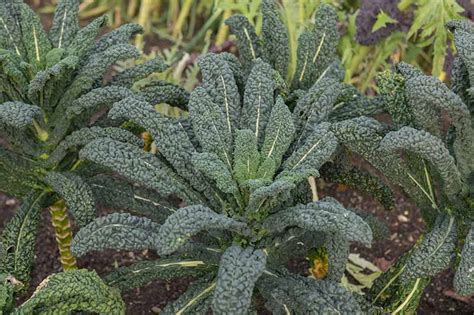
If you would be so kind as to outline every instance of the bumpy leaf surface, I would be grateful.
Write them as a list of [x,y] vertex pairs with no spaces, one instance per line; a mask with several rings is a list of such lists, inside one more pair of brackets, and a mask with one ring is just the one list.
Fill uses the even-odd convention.
[[105,285],[95,271],[84,270],[73,270],[51,275],[44,280],[37,288],[33,296],[14,311],[14,314],[66,314],[75,311],[84,311],[105,314],[125,314],[125,305],[120,296],[120,292]]
[[204,230],[216,229],[223,230],[229,230],[245,232],[246,228],[246,224],[235,220],[224,215],[219,214],[206,207],[200,205],[196,205],[179,209],[172,215],[168,217],[164,224],[160,227],[159,236],[158,251],[160,255],[167,255],[172,253],[187,242],[190,237]]
[[405,269],[401,276],[402,279],[407,280],[423,277],[430,277],[447,268],[453,257],[457,237],[456,226],[454,218],[446,215],[438,218],[433,229],[428,233],[421,243],[408,258]]
[[49,184],[53,189],[56,192],[64,199],[68,207],[68,209],[73,215],[78,225],[82,227],[90,223],[96,216],[96,211],[94,197],[90,186],[80,177],[74,174],[70,173],[49,172],[44,181]]
[[235,245],[228,248],[222,256],[219,269],[216,286],[213,299],[212,307],[214,314],[239,314],[246,313],[249,307],[253,293],[253,289],[256,282],[264,270],[266,263],[266,254],[261,250],[256,250],[250,247],[244,248]]
[[130,250],[155,249],[158,242],[158,235],[159,225],[146,218],[140,217],[136,217],[126,213],[115,213],[98,218],[82,229],[76,234],[71,247],[73,254],[77,256],[81,256],[91,251],[96,251],[105,249]]
[[464,296],[468,296],[474,293],[474,232],[474,227],[471,226],[471,228],[464,242],[464,246],[462,251],[460,263],[456,271],[454,281],[454,287],[457,293]]

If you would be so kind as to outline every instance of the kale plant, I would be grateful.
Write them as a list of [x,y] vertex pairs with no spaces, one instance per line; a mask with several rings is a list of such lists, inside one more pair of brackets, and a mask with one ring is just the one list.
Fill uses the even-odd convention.
[[[367,154],[367,159],[404,188],[421,209],[428,229],[413,248],[407,253],[385,274],[377,280],[370,293],[369,300],[375,305],[381,306],[387,311],[395,313],[415,311],[424,289],[435,275],[451,266],[456,268],[454,287],[458,294],[467,296],[474,294],[474,279],[472,271],[474,267],[473,246],[474,193],[473,188],[474,172],[474,133],[472,125],[474,70],[474,27],[470,22],[454,21],[447,24],[454,33],[457,54],[453,71],[453,83],[451,89],[436,78],[424,74],[412,66],[402,63],[396,65],[393,71],[388,71],[380,75],[378,83],[385,107],[392,119],[393,124],[387,128],[367,118],[365,129],[359,129],[366,139],[372,134],[372,141],[364,146],[366,151],[373,143],[373,148]],[[342,123],[347,127],[355,122]],[[362,155],[366,153],[359,148]]]
[[[110,67],[118,61],[141,56],[139,51],[128,43],[129,37],[141,31],[141,27],[134,24],[127,24],[96,39],[101,29],[106,23],[106,17],[97,18],[81,29],[78,20],[79,0],[61,0],[57,6],[52,26],[48,33],[42,27],[39,17],[22,1],[7,0],[0,7],[0,123],[2,138],[8,142],[0,148],[0,190],[21,199],[23,204],[3,232],[0,249],[0,272],[26,284],[34,257],[35,241],[41,209],[49,207],[64,270],[75,268],[76,261],[69,251],[72,238],[71,226],[67,210],[72,214],[78,226],[85,226],[96,217],[96,203],[114,207],[126,208],[131,204],[136,211],[153,204],[136,192],[136,188],[104,176],[91,182],[87,178],[99,171],[88,167],[77,159],[77,148],[94,139],[102,137],[128,142],[135,145],[142,145],[143,141],[130,132],[120,128],[112,121],[103,118],[100,114],[114,102],[132,95],[143,98],[153,104],[164,102],[179,106],[187,102],[189,95],[184,90],[167,83],[158,81],[143,85],[138,89],[133,88],[134,82],[166,67],[160,58],[134,66],[119,73],[108,80],[104,79]],[[121,198],[106,198],[113,193]],[[97,126],[90,127],[94,121]]]
[[[141,286],[155,279],[171,279],[185,275],[194,275],[197,279],[181,297],[166,306],[162,313],[206,314],[210,306],[215,314],[242,314],[256,308],[252,302],[264,298],[267,308],[274,312],[321,313],[334,312],[359,313],[361,309],[355,298],[339,284],[344,272],[351,241],[370,246],[373,236],[370,224],[351,209],[347,209],[334,199],[328,197],[321,200],[310,193],[307,177],[318,175],[318,169],[336,155],[338,140],[332,131],[328,116],[334,106],[330,99],[323,101],[313,89],[307,93],[298,110],[292,114],[280,95],[272,67],[259,58],[254,60],[248,77],[243,81],[244,72],[234,56],[227,54],[209,54],[200,59],[203,83],[192,92],[189,104],[189,118],[175,119],[162,116],[148,103],[134,96],[115,103],[109,114],[109,119],[131,121],[150,132],[158,149],[156,154],[143,151],[141,147],[109,138],[93,140],[80,151],[81,158],[112,170],[131,181],[158,191],[164,195],[171,194],[181,197],[187,205],[179,209],[161,207],[163,220],[153,220],[124,213],[115,213],[95,220],[76,234],[72,246],[73,254],[81,256],[91,251],[104,249],[131,250],[153,249],[160,255],[160,259],[139,262],[127,267],[121,267],[104,278],[107,284],[126,290]],[[285,267],[290,258],[305,256],[308,249],[323,246],[328,249],[329,257],[329,270],[324,280],[314,280],[290,273]],[[302,115],[310,110],[302,106],[321,106],[318,117]]]

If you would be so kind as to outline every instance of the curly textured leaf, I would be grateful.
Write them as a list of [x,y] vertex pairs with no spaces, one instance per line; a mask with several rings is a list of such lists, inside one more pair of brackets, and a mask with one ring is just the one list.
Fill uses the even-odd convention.
[[201,260],[196,260],[176,258],[171,258],[169,259],[161,259],[150,261],[141,261],[126,267],[120,267],[108,274],[105,278],[105,282],[110,286],[117,287],[122,291],[129,290],[143,286],[156,279],[165,280],[173,280],[174,278],[186,276],[201,276],[212,268]]
[[145,186],[155,189],[166,195],[177,194],[190,202],[198,202],[202,199],[194,193],[192,189],[162,161],[150,153],[144,151],[140,148],[130,144],[121,142],[107,138],[102,138],[93,141],[86,145],[79,153],[79,157],[109,168],[118,173],[133,181],[139,182]]
[[28,96],[30,100],[36,100],[37,104],[42,104],[40,103],[48,104],[51,97],[51,93],[53,93],[54,85],[60,80],[67,80],[68,78],[64,76],[74,71],[80,60],[75,56],[70,56],[61,60],[57,63],[51,67],[43,71],[38,72],[34,78],[33,78],[28,86]]
[[123,129],[112,127],[103,128],[97,127],[93,127],[89,128],[83,128],[73,132],[62,141],[51,154],[46,163],[54,164],[62,160],[66,155],[68,151],[83,146],[96,139],[103,138],[109,138],[117,141],[126,142],[139,147],[143,147],[143,140],[131,133]]
[[123,87],[131,88],[135,82],[136,82],[147,77],[154,72],[161,72],[165,71],[168,67],[164,61],[161,57],[156,57],[144,63],[136,65],[119,73],[112,78],[111,85],[125,86]]
[[126,213],[114,213],[103,217],[97,218],[85,227],[80,230],[75,236],[71,246],[71,250],[75,256],[79,257],[84,255],[91,251],[97,251],[106,249],[125,250],[132,251],[132,250],[155,249],[159,241],[158,233],[160,226],[149,219],[141,217],[136,217]]
[[91,56],[80,70],[74,80],[66,91],[61,100],[61,104],[66,105],[66,106],[85,91],[89,91],[97,81],[101,79],[109,67],[120,60],[125,60],[131,58],[137,58],[141,55],[135,46],[128,44],[117,44],[101,52]]
[[298,39],[297,60],[297,66],[293,84],[295,88],[299,88],[306,89],[310,87],[329,65],[333,62],[336,57],[336,52],[339,36],[337,29],[337,14],[331,6],[322,4],[319,8],[315,15],[315,24],[313,29],[302,33]]
[[34,65],[42,63],[46,54],[51,48],[51,44],[41,24],[39,16],[35,14],[33,10],[26,4],[22,3],[18,4],[20,13],[19,23],[21,28],[22,40],[24,47],[25,47],[29,63]]
[[454,281],[454,287],[457,293],[464,296],[468,296],[474,294],[474,272],[473,274],[474,266],[474,225],[472,225],[468,234],[464,242],[464,246],[462,251],[460,263],[456,271]]
[[251,69],[252,61],[256,59],[261,56],[261,44],[254,27],[245,16],[241,15],[234,15],[226,20],[225,24],[229,26],[232,34],[236,36],[237,40],[237,44],[239,51],[239,55],[242,63],[246,69]]
[[167,255],[172,253],[187,242],[190,237],[204,230],[216,229],[227,230],[233,230],[239,232],[245,232],[246,228],[246,224],[235,220],[224,215],[219,214],[204,206],[200,205],[195,205],[179,209],[175,213],[168,217],[164,224],[160,228],[159,232],[158,253],[161,255]]
[[78,225],[82,227],[90,223],[96,216],[96,211],[93,193],[92,192],[90,186],[77,175],[70,173],[49,172],[45,178],[45,182],[51,186],[55,192],[57,192],[65,201],[69,210],[73,215]]
[[337,139],[333,133],[329,129],[331,124],[327,123],[324,123],[314,126],[312,133],[308,136],[299,148],[284,162],[283,166],[284,170],[294,171],[300,169],[318,169],[325,163],[331,159],[337,148],[338,144]]
[[72,104],[67,107],[66,111],[66,115],[70,118],[81,115],[84,111],[91,112],[96,110],[103,106],[109,108],[116,102],[120,101],[122,99],[132,96],[133,94],[129,89],[119,86],[108,86],[106,87],[94,89],[78,98],[72,102]]
[[329,260],[328,264],[329,266],[328,273],[325,279],[339,283],[345,272],[346,266],[350,252],[350,245],[347,238],[339,233],[335,233],[327,236],[325,246],[329,255],[328,260]]
[[238,125],[238,121],[241,107],[239,91],[234,77],[232,69],[226,59],[222,58],[222,55],[210,53],[199,58],[198,63],[202,73],[202,85],[215,104],[219,106],[224,116],[225,122],[225,126],[229,135],[233,135],[234,130]]
[[151,134],[160,152],[173,167],[178,174],[188,179],[196,189],[201,191],[207,186],[203,183],[201,175],[196,173],[191,164],[193,154],[195,151],[194,147],[180,122],[164,116],[157,112],[154,107],[147,103],[130,97],[115,104],[109,113],[109,118],[114,119],[129,119],[148,130]]
[[62,48],[63,47],[68,47],[79,29],[79,0],[61,0],[56,7],[55,13],[54,14],[53,23],[49,32],[49,38],[54,47]]
[[372,232],[368,224],[361,218],[354,213],[346,209],[338,203],[333,201],[323,201],[315,202],[286,209],[270,216],[265,222],[265,227],[272,233],[283,232],[286,228],[296,226],[308,230],[316,232],[335,233],[339,233],[351,241],[356,241],[370,247],[372,240]]
[[26,104],[21,102],[6,102],[0,105],[0,123],[5,126],[22,130],[29,126],[33,123],[34,119],[42,117],[42,111],[38,106]]
[[44,194],[36,192],[32,192],[24,199],[22,204],[13,218],[7,224],[2,234],[1,242],[4,254],[0,256],[0,272],[12,275],[19,280],[23,282],[28,282],[30,278],[30,272],[35,256],[35,248],[37,229],[40,218],[41,203]]
[[260,59],[257,59],[253,64],[253,66],[246,83],[243,98],[243,104],[240,125],[242,129],[248,129],[252,130],[257,138],[259,143],[261,143],[265,129],[269,120],[274,101],[273,93],[275,88],[273,77],[273,70],[270,65],[264,62]]
[[199,87],[192,92],[189,107],[190,117],[194,132],[202,147],[205,151],[217,154],[229,167],[230,170],[232,166],[231,152],[232,142],[232,136],[228,128],[229,121],[226,120],[218,105],[213,102],[211,98],[203,88]]
[[157,191],[144,188],[107,175],[97,175],[87,181],[93,192],[96,202],[98,206],[120,210],[124,209],[131,212],[147,216],[157,222],[162,222],[171,214],[176,211],[175,206],[164,197],[160,195]]
[[267,277],[269,280],[266,286],[271,295],[271,299],[274,306],[278,308],[274,311],[280,310],[280,314],[286,314],[290,313],[301,314],[362,314],[360,307],[356,300],[349,291],[347,291],[337,283],[331,281],[317,280],[312,279],[295,275],[288,275],[284,277],[277,278]]
[[290,55],[289,43],[287,30],[284,24],[279,17],[279,12],[276,0],[264,0],[262,3],[262,41],[264,53],[264,58],[274,69],[278,71],[283,78],[285,78],[287,74]]
[[394,206],[394,198],[392,190],[383,182],[381,178],[372,175],[368,172],[354,167],[349,169],[346,169],[339,165],[331,163],[326,163],[320,170],[323,179],[329,182],[334,182],[344,184],[351,188],[362,192],[374,197],[384,206],[388,209],[392,209]]
[[234,174],[235,178],[239,183],[243,183],[247,180],[255,178],[257,174],[259,167],[260,155],[258,151],[257,139],[254,132],[248,129],[243,130],[237,130],[236,132],[234,154]]
[[278,97],[271,113],[268,124],[265,130],[265,139],[262,145],[261,152],[262,158],[270,158],[274,160],[276,168],[279,167],[283,156],[289,147],[294,137],[295,129],[292,119],[291,113],[281,97]]
[[453,217],[447,216],[440,216],[431,231],[426,236],[421,243],[409,256],[406,262],[405,268],[401,276],[401,280],[411,280],[416,278],[433,276],[448,267],[453,257],[457,239],[456,225]]
[[107,24],[107,18],[105,15],[95,19],[90,23],[84,27],[78,30],[74,38],[68,48],[74,55],[81,59],[90,51],[94,44],[100,29]]
[[189,99],[191,94],[183,88],[178,85],[173,84],[169,82],[158,80],[154,80],[146,84],[137,88],[143,98],[149,103],[153,105],[157,105],[163,103],[178,107],[183,110],[187,110]]
[[231,173],[225,164],[221,161],[217,155],[210,153],[204,153],[195,153],[192,159],[192,163],[197,170],[201,172],[207,177],[212,180],[216,182],[218,188],[225,193],[238,193],[238,188],[237,184],[232,177]]
[[402,127],[400,130],[388,133],[381,142],[380,146],[382,150],[390,152],[397,150],[405,150],[410,151],[419,155],[433,164],[436,168],[444,182],[446,193],[449,195],[454,195],[460,191],[462,185],[461,182],[461,176],[457,168],[454,160],[448,150],[440,139],[424,131],[417,130],[410,127]]
[[249,307],[253,293],[253,289],[258,279],[265,269],[266,261],[266,254],[261,250],[256,250],[251,247],[243,248],[235,245],[228,248],[222,256],[218,273],[216,286],[213,299],[212,307],[214,314],[239,314],[246,313]]
[[125,314],[125,305],[120,296],[120,292],[105,285],[95,271],[84,270],[73,270],[51,275],[41,282],[32,296],[25,302],[15,310],[13,314],[66,314],[75,311],[85,311],[103,314]]
[[108,33],[100,38],[95,45],[91,53],[92,55],[105,50],[112,46],[119,44],[124,44],[128,43],[132,36],[134,35],[143,33],[143,28],[138,24],[132,23],[124,24]]

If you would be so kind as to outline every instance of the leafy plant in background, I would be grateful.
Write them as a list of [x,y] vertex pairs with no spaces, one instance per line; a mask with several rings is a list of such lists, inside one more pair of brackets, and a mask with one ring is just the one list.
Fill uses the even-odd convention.
[[[0,130],[7,143],[0,148],[0,190],[21,199],[22,205],[2,233],[0,252],[0,272],[27,286],[30,270],[34,260],[37,229],[41,209],[48,208],[51,214],[51,222],[54,228],[62,265],[65,270],[76,268],[76,261],[70,252],[72,233],[68,211],[72,214],[78,226],[84,226],[96,217],[96,203],[114,207],[126,208],[129,203],[138,211],[152,204],[148,199],[136,200],[141,195],[132,187],[120,185],[118,180],[106,182],[109,190],[121,189],[120,205],[116,199],[104,197],[108,194],[98,182],[86,180],[99,171],[89,168],[77,159],[77,148],[98,137],[107,137],[143,146],[143,141],[100,115],[112,103],[128,96],[135,95],[154,104],[164,102],[179,106],[187,103],[189,95],[183,89],[162,81],[150,82],[137,88],[133,87],[134,82],[155,71],[163,71],[167,66],[158,58],[126,69],[108,80],[103,80],[109,67],[119,60],[139,57],[139,51],[127,42],[132,35],[141,32],[141,27],[135,24],[127,24],[95,40],[106,21],[105,17],[98,18],[83,28],[79,27],[78,15],[79,0],[63,0],[58,5],[52,26],[48,34],[43,30],[38,17],[23,1],[11,1],[5,2],[0,8],[0,23],[3,30],[0,36]],[[97,126],[89,127],[95,121]]]
[[[450,37],[445,29],[445,23],[450,20],[464,18],[460,15],[465,11],[455,0],[443,1],[381,1],[361,1],[359,11],[355,6],[339,14],[345,18],[346,32],[342,39],[339,49],[346,69],[346,80],[354,84],[364,91],[368,88],[376,88],[374,79],[377,72],[385,69],[392,63],[403,61],[420,67],[443,80],[447,78],[444,72],[449,68],[449,61],[445,61],[448,49],[453,48]],[[466,10],[473,5],[464,3]]]
[[[472,56],[474,40],[474,27],[470,22],[454,21],[448,23],[448,27],[454,32],[454,41],[458,52],[454,62],[452,90],[436,78],[424,75],[421,71],[407,64],[398,64],[393,72],[387,71],[379,76],[379,86],[387,112],[391,115],[393,122],[392,130],[385,132],[373,139],[377,146],[377,152],[385,158],[387,164],[391,160],[390,166],[402,165],[405,170],[399,169],[399,173],[413,183],[411,187],[401,184],[422,210],[428,230],[411,250],[401,258],[390,270],[377,280],[370,293],[369,297],[374,305],[381,306],[392,313],[411,312],[415,310],[424,289],[435,275],[452,265],[456,267],[454,286],[458,294],[467,296],[474,293],[474,279],[472,275],[473,261],[473,239],[474,197],[473,193],[474,143],[474,132],[472,126],[474,60]],[[444,124],[443,114],[449,116],[449,125]],[[373,122],[372,130],[376,130]]]
[[[473,141],[474,135],[470,113],[473,107],[471,91],[473,63],[472,54],[474,34],[474,26],[466,22],[449,22],[449,26],[454,32],[457,51],[453,73],[453,91],[434,78],[425,76],[417,70],[403,64],[397,67],[396,72],[386,75],[381,84],[391,84],[390,88],[396,87],[396,92],[387,92],[387,106],[395,122],[401,128],[386,135],[381,144],[382,150],[391,154],[399,150],[422,158],[422,163],[410,158],[409,163],[413,170],[425,175],[425,180],[408,174],[423,193],[431,207],[428,211],[438,217],[434,222],[430,215],[424,215],[430,230],[412,251],[402,258],[387,276],[391,285],[378,285],[374,301],[391,306],[398,306],[397,310],[405,310],[413,307],[430,278],[450,266],[458,248],[465,236],[461,257],[456,259],[457,269],[454,282],[455,290],[462,295],[471,295],[474,291],[474,280],[470,271],[473,267],[472,226],[474,209],[472,185],[474,162],[472,158],[474,152]],[[450,119],[450,124],[447,130],[441,125],[439,111],[446,112]],[[403,293],[397,299],[389,294],[395,290]],[[417,100],[409,98],[414,95]]]
[[[206,313],[210,306],[216,314],[240,314],[250,309],[255,289],[267,302],[266,306],[273,311],[320,312],[335,310],[346,312],[359,312],[360,308],[355,299],[339,285],[349,253],[349,242],[354,241],[370,245],[373,236],[369,224],[354,212],[330,197],[308,203],[308,175],[316,176],[320,167],[332,158],[338,147],[337,139],[331,131],[329,122],[315,123],[311,129],[303,127],[312,120],[298,112],[292,114],[278,93],[278,81],[274,81],[274,69],[257,57],[247,76],[234,56],[227,54],[210,54],[199,59],[204,83],[192,92],[189,104],[189,119],[178,120],[162,116],[149,104],[133,97],[115,103],[108,118],[130,120],[151,132],[159,154],[148,153],[135,145],[111,139],[97,139],[86,145],[80,152],[81,158],[109,168],[132,181],[167,194],[176,194],[188,204],[182,209],[166,209],[166,219],[159,221],[118,213],[99,218],[80,230],[74,240],[72,250],[78,257],[90,251],[108,248],[123,250],[155,249],[162,258],[152,261],[143,261],[127,267],[120,267],[105,278],[108,284],[125,290],[143,285],[154,279],[171,279],[185,274],[199,277],[180,298],[166,307],[163,313]],[[307,249],[325,245],[329,253],[329,270],[324,280],[314,280],[288,273],[284,266],[289,259],[300,254],[304,256]],[[316,96],[312,90],[306,96]]]

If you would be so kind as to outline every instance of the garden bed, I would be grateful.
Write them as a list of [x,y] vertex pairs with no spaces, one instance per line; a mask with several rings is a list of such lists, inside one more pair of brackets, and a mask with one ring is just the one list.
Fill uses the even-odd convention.
[[[360,253],[362,257],[374,263],[381,269],[385,269],[407,250],[412,246],[421,233],[423,226],[419,211],[402,196],[397,194],[396,209],[387,212],[374,200],[361,195],[354,191],[338,186],[325,187],[320,193],[322,197],[326,195],[335,197],[345,205],[355,206],[374,214],[388,226],[390,234],[387,240],[377,242],[369,249],[363,247],[353,246],[351,252]],[[438,275],[426,289],[418,310],[418,314],[474,314],[474,299],[462,298],[455,296],[452,288],[453,272],[447,271]],[[123,295],[128,314],[153,314],[169,302],[175,299],[186,290],[192,278],[181,278],[170,282],[156,281],[142,288],[134,290]],[[61,271],[57,249],[48,211],[43,211],[42,221],[37,246],[37,263],[36,268],[33,272],[31,291],[49,274]],[[88,254],[79,260],[79,266],[90,269],[94,269],[101,275],[107,274],[117,266],[126,265],[144,259],[156,257],[154,253],[147,251],[139,253],[135,252],[120,253],[112,251]],[[0,194],[0,230],[5,222],[9,220],[18,204],[16,200]],[[294,269],[307,270],[307,263],[303,261],[295,262]],[[102,210],[104,214],[108,211]]]

